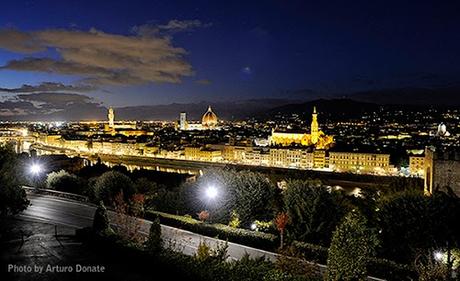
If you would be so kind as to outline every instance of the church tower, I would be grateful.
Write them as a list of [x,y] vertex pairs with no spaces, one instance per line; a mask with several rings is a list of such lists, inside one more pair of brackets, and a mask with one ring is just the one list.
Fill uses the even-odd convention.
[[114,129],[114,111],[112,107],[109,107],[108,111],[108,115],[107,115],[109,123],[109,127],[110,129]]
[[319,138],[319,131],[317,118],[316,105],[313,109],[312,119],[311,128],[311,140],[312,144],[316,144],[318,142]]

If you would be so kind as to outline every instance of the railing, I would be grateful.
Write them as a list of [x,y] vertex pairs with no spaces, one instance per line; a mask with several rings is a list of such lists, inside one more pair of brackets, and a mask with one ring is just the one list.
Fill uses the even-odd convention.
[[66,192],[62,192],[54,190],[48,189],[31,187],[27,186],[22,186],[22,187],[26,192],[27,193],[32,193],[48,195],[64,198],[78,201],[87,203],[89,202],[88,197],[76,194]]

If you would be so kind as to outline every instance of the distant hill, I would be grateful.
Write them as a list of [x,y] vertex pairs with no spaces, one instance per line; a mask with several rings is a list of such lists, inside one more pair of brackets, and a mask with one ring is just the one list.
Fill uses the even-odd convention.
[[182,104],[178,103],[174,103],[166,105],[135,106],[115,108],[116,118],[134,120],[178,120],[180,112],[186,112],[188,120],[200,120],[202,116],[210,105],[219,118],[229,120],[245,118],[258,115],[273,108],[284,105],[297,102],[296,100],[273,99],[251,99],[247,100],[230,102],[206,102]]
[[451,87],[429,88],[401,88],[391,89],[373,90],[354,93],[347,96],[348,98],[359,101],[376,103],[379,104],[388,104],[411,105],[422,105],[445,106],[460,106],[460,87],[456,86]]
[[378,109],[380,105],[373,103],[355,101],[355,100],[344,98],[341,99],[337,98],[335,99],[320,99],[302,103],[290,104],[273,108],[269,110],[265,113],[265,116],[285,115],[296,114],[303,117],[306,115],[311,115],[315,105],[319,114],[327,115],[331,119],[353,118],[360,117],[363,113],[373,111]]

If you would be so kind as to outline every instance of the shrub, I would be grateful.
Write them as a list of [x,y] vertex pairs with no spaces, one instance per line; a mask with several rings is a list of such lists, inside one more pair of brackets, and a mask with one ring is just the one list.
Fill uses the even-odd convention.
[[[241,225],[245,227],[249,226],[254,220],[270,220],[274,209],[275,187],[263,174],[246,171],[224,170],[211,170],[207,172],[195,182],[182,187],[182,196],[180,200],[185,203],[187,213],[196,213],[204,209],[208,210],[211,214],[211,221],[227,224],[230,220],[231,211],[233,210],[238,214]],[[218,190],[218,195],[211,200],[206,195],[206,189],[212,185]]]
[[107,210],[104,205],[102,201],[101,200],[96,210],[93,221],[93,231],[98,234],[103,235],[110,233],[112,231],[110,227],[110,222],[108,216]]
[[327,262],[328,250],[328,248],[326,247],[315,244],[306,243],[306,242],[297,241],[293,241],[292,244],[298,251],[302,253],[303,257],[308,260],[311,261],[324,264]]
[[[123,192],[121,192],[115,196],[113,203],[115,211],[115,216],[114,218],[116,226],[117,233],[127,242],[131,242],[137,245],[141,242],[143,238],[140,232],[142,225],[142,221],[136,217],[140,214],[131,212],[130,207],[124,200]],[[132,209],[135,211],[138,209]]]
[[300,276],[311,277],[318,274],[315,265],[310,262],[306,261],[305,258],[301,252],[293,246],[288,246],[280,251],[275,264],[276,268],[283,272],[284,272],[292,276]]
[[288,226],[288,233],[296,240],[320,244],[325,246],[329,245],[332,234],[338,224],[346,211],[340,201],[339,193],[335,192],[329,192],[325,187],[321,186],[321,182],[309,180],[303,181],[296,180],[287,182],[287,188],[284,195],[285,208],[290,218],[290,223]]
[[367,222],[366,218],[358,211],[352,211],[344,218],[343,222],[339,225],[334,233],[331,245],[328,252],[327,271],[327,280],[367,280],[367,264],[369,257],[375,254],[375,249],[378,243],[375,233],[367,228],[366,224]]
[[234,228],[226,225],[218,224],[210,224],[199,221],[189,217],[174,215],[153,211],[147,211],[145,215],[146,219],[154,218],[158,215],[160,218],[161,223],[167,225],[190,231],[207,236],[214,237],[225,240],[241,244],[271,251],[277,248],[278,241],[277,236],[272,234],[252,231],[244,229]]
[[209,219],[209,215],[210,216],[208,211],[203,210],[203,212],[202,210],[199,214],[198,212],[198,217],[201,222],[205,222]]
[[237,228],[239,227],[241,222],[239,218],[239,216],[236,211],[233,210],[231,214],[229,224],[228,224],[230,227]]
[[16,214],[26,209],[29,203],[27,199],[25,191],[21,187],[23,177],[22,172],[24,169],[20,164],[18,157],[11,146],[5,145],[0,145],[0,181],[1,185],[0,190],[0,218],[7,215]]
[[280,212],[282,213],[278,213],[274,220],[277,229],[280,233],[280,248],[281,250],[284,246],[284,235],[285,229],[287,225],[289,222],[289,217],[287,213],[285,212]]
[[161,227],[159,218],[157,216],[157,218],[153,220],[150,229],[148,238],[146,242],[146,248],[149,253],[154,254],[161,250],[162,243],[161,234]]
[[135,194],[135,190],[134,185],[130,178],[123,174],[119,172],[114,171],[110,171],[103,174],[97,179],[94,185],[95,192],[98,199],[103,200],[105,204],[111,204],[115,197],[117,195],[121,192],[123,192],[124,200],[127,201]]
[[61,170],[57,172],[52,172],[47,175],[46,184],[46,188],[64,192],[74,193],[78,194],[82,194],[86,189],[86,185],[83,180],[74,175],[69,173],[64,170]]
[[397,263],[386,259],[378,258],[370,258],[368,261],[368,269],[369,275],[387,279],[388,280],[416,280],[417,278],[416,274],[414,270],[411,266]]

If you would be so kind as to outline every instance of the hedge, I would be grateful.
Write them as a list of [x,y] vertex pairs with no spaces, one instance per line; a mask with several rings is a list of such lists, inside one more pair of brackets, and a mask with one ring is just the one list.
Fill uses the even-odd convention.
[[299,241],[293,241],[292,244],[295,248],[299,250],[307,260],[312,261],[323,264],[326,264],[327,260],[328,253],[328,249],[329,248],[318,245]]
[[411,266],[397,263],[393,261],[381,258],[370,258],[368,261],[368,271],[370,275],[379,277],[384,278],[388,280],[402,280],[400,281],[408,280],[406,281],[413,280],[417,280],[417,275],[415,271]]
[[[194,256],[188,256],[178,252],[174,252],[168,249],[163,249],[158,252],[153,254],[139,247],[126,242],[116,235],[102,236],[96,234],[89,228],[85,229],[77,230],[77,237],[90,245],[92,250],[101,255],[100,258],[104,259],[104,263],[121,263],[137,270],[137,276],[143,277],[152,275],[159,276],[167,275],[176,280],[226,281],[251,281],[256,280],[279,281],[320,281],[323,279],[319,276],[293,276],[287,273],[279,271],[273,263],[260,258],[256,259],[252,259],[245,255],[241,260],[233,261],[222,261],[211,257],[202,261]],[[100,275],[106,277],[109,275]]]
[[222,224],[210,224],[199,221],[189,217],[174,215],[156,211],[148,211],[144,214],[145,218],[151,220],[159,216],[160,220],[162,224],[186,230],[207,236],[214,237],[232,242],[270,251],[275,250],[279,245],[279,239],[277,235],[237,228],[233,228]]
[[[270,251],[275,251],[279,246],[279,238],[273,234],[252,231],[244,229],[234,228],[221,224],[214,224],[204,223],[190,217],[176,215],[155,211],[147,211],[144,218],[152,220],[158,216],[162,224],[186,230],[207,236],[214,237],[232,242]],[[414,270],[408,265],[399,264],[392,261],[380,258],[370,258],[368,265],[368,270],[370,275],[391,280],[414,280],[415,274]],[[319,245],[298,241],[293,241],[292,245],[302,253],[307,260],[323,264],[327,263],[328,248]]]

